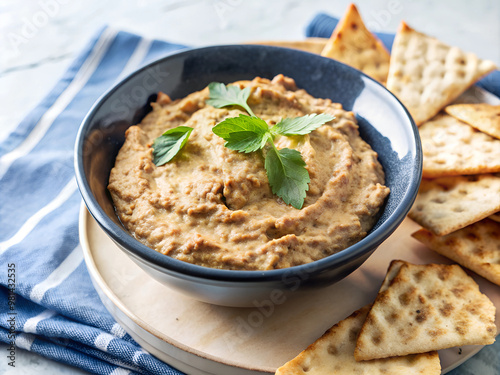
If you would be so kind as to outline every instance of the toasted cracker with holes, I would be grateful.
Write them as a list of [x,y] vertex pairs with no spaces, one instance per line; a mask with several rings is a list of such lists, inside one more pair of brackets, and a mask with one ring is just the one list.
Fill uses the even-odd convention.
[[447,106],[445,110],[447,113],[462,121],[467,123],[480,131],[498,139],[500,139],[500,105],[493,105],[482,103],[478,104],[459,104]]
[[359,361],[421,353],[465,345],[485,345],[494,343],[496,334],[495,315],[495,307],[488,297],[480,292],[478,285],[457,265],[440,265],[436,264],[416,265],[400,260],[392,261],[382,286],[359,334],[354,354],[355,359]]
[[500,223],[487,219],[478,222],[444,236],[436,236],[426,229],[422,229],[412,234],[412,236],[436,252],[448,258],[473,271],[494,283],[500,286]]
[[466,53],[455,47],[451,47],[433,38],[412,29],[403,21],[396,35],[392,49],[389,71],[386,87],[398,97],[409,110],[416,124],[420,125],[435,115],[445,106],[451,102],[482,76],[496,69],[494,62],[480,59],[472,53]]
[[471,174],[491,173],[500,172],[500,140],[478,131],[467,124],[447,114],[440,114],[423,124],[419,129],[423,151],[423,177],[430,178]]
[[320,55],[327,42],[328,38],[311,37],[301,41],[264,41],[252,42],[251,44],[267,45],[288,48],[296,49]]
[[322,56],[332,58],[358,69],[381,83],[385,83],[389,70],[390,55],[382,42],[367,29],[357,9],[354,4],[350,4],[345,14],[338,24],[321,53]]
[[500,211],[500,175],[496,174],[482,174],[484,175],[464,176],[444,177],[431,180],[423,179],[415,202],[409,213],[409,217],[435,234],[441,236],[465,227],[486,217]]
[[358,333],[362,326],[370,306],[365,306],[329,329],[324,335],[293,359],[277,370],[276,375],[349,375],[353,374],[366,375],[383,373],[387,375],[414,374],[439,375],[441,371],[439,356],[436,352],[377,360],[360,362],[356,362],[354,358],[354,350]]

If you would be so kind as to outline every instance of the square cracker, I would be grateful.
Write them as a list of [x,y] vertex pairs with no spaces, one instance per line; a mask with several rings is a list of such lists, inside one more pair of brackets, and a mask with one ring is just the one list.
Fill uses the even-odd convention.
[[421,353],[465,345],[484,345],[494,343],[496,334],[495,315],[495,307],[488,297],[480,292],[478,285],[457,265],[440,265],[436,264],[416,265],[399,260],[392,262],[378,295],[359,333],[354,354],[355,359],[359,361]]
[[361,362],[356,362],[353,356],[357,335],[362,326],[370,306],[365,306],[331,328],[320,338],[296,357],[277,370],[276,375],[349,375],[354,374],[365,375],[378,374],[395,375],[406,374],[410,375],[414,374],[439,375],[441,371],[439,356],[436,351],[428,353]]
[[433,38],[412,29],[403,21],[396,35],[392,49],[389,71],[387,82],[387,88],[399,98],[408,109],[418,126],[435,115],[445,106],[451,102],[482,76],[494,70],[496,65],[492,62],[480,59],[472,53],[466,53],[455,47],[451,47]]
[[423,151],[423,178],[432,178],[446,176],[500,172],[500,140],[478,131],[467,124],[447,114],[440,114],[423,124],[419,129]]
[[500,140],[500,105],[493,105],[482,103],[477,104],[459,104],[447,106],[444,111],[456,118],[467,123],[473,127]]
[[494,283],[500,286],[500,223],[487,219],[478,222],[444,236],[436,236],[426,229],[422,229],[412,234],[412,236],[436,252],[448,258],[473,271]]
[[357,9],[354,4],[350,4],[345,14],[336,27],[321,53],[322,56],[328,57],[337,60],[360,70],[371,77],[382,83],[386,81],[389,69],[390,56],[388,51],[379,39],[370,32],[366,27]]
[[431,180],[423,179],[415,202],[409,213],[409,217],[436,235],[445,235],[481,220],[488,216],[500,211],[500,174],[483,174],[482,175],[464,176],[444,177]]

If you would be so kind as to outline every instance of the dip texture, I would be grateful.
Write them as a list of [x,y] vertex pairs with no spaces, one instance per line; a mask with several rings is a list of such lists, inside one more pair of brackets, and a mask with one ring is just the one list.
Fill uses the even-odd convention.
[[[292,79],[279,74],[272,81],[260,78],[233,83],[243,88],[249,86],[253,89],[248,102],[255,114],[272,126],[285,117],[296,117],[314,113],[329,113],[336,118],[306,136],[281,137],[274,140],[277,148],[287,147],[300,151],[307,167],[311,180],[303,208],[299,210],[287,205],[271,191],[261,153],[240,153],[224,147],[224,140],[213,133],[211,128],[226,118],[236,117],[244,111],[232,107],[219,109],[206,105],[209,94],[208,88],[172,102],[167,95],[160,93],[153,109],[139,125],[130,127],[111,173],[108,187],[121,222],[134,237],[154,250],[180,260],[208,267],[241,270],[266,270],[296,266],[317,260],[342,250],[362,239],[376,222],[378,213],[389,191],[384,185],[384,173],[375,153],[360,137],[354,114],[343,110],[341,105],[326,99],[315,98],[296,86]],[[152,161],[152,142],[166,130],[181,125],[194,128],[186,145],[171,162],[158,167]]]

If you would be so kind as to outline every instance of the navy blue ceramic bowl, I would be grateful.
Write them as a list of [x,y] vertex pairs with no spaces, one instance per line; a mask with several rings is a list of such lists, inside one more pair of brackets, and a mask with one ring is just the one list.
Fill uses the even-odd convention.
[[[422,153],[418,131],[406,109],[394,96],[381,85],[359,71],[333,60],[305,52],[277,47],[246,45],[226,45],[187,50],[162,58],[133,73],[100,98],[82,123],[75,146],[75,167],[78,184],[87,209],[111,239],[145,271],[159,281],[196,299],[216,304],[232,306],[252,306],[255,301],[272,300],[273,293],[285,293],[305,288],[313,288],[330,285],[347,276],[362,264],[372,253],[402,222],[414,201],[420,183],[422,168]],[[124,141],[125,130],[131,125],[139,122],[150,109],[149,103],[154,100],[158,91],[163,91],[175,100],[201,89],[213,81],[228,83],[257,76],[271,78],[280,73],[293,78],[299,86],[315,97],[328,98],[342,104],[345,109],[354,111],[359,121],[361,135],[378,154],[386,174],[386,185],[392,189],[380,218],[367,237],[345,250],[312,263],[285,269],[265,271],[237,271],[213,269],[186,263],[156,252],[137,241],[123,228],[115,214],[111,198],[107,190],[108,177],[118,151]]]

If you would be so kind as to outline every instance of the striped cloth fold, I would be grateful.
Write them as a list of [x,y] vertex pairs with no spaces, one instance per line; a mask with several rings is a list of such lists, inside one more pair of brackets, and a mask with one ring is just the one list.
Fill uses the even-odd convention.
[[[500,374],[500,340],[496,340],[495,344],[484,347],[480,352],[452,371],[448,372],[449,375],[495,375]],[[329,38],[338,21],[337,19],[326,14],[320,13],[313,19],[306,29],[306,37],[322,37]],[[498,70],[491,73],[475,84],[500,97],[500,71]],[[380,33],[375,33],[390,52],[394,38],[394,34]]]
[[48,95],[15,129],[0,145],[0,341],[24,349],[38,353],[46,357],[98,374],[182,374],[144,351],[107,312],[93,287],[84,262],[78,235],[78,216],[81,199],[74,176],[73,163],[73,147],[79,125],[95,101],[115,83],[142,65],[185,46],[147,39],[125,32],[103,28],[91,41]]
[[[184,47],[179,45],[144,38],[124,32],[104,27],[91,41],[52,90],[0,145],[0,340],[10,346],[14,339],[17,347],[38,353],[46,357],[75,366],[95,374],[182,374],[176,370],[145,352],[113,319],[104,307],[92,285],[84,263],[78,237],[78,213],[81,200],[74,177],[73,164],[73,146],[79,125],[94,102],[115,83],[134,70],[148,62]],[[500,369],[498,345],[487,347],[453,374],[488,373],[491,368]],[[329,36],[338,20],[324,15],[320,15],[312,21],[307,30],[308,36]],[[500,79],[487,77],[486,87],[499,86]],[[384,42],[392,44],[392,35],[381,36]]]

